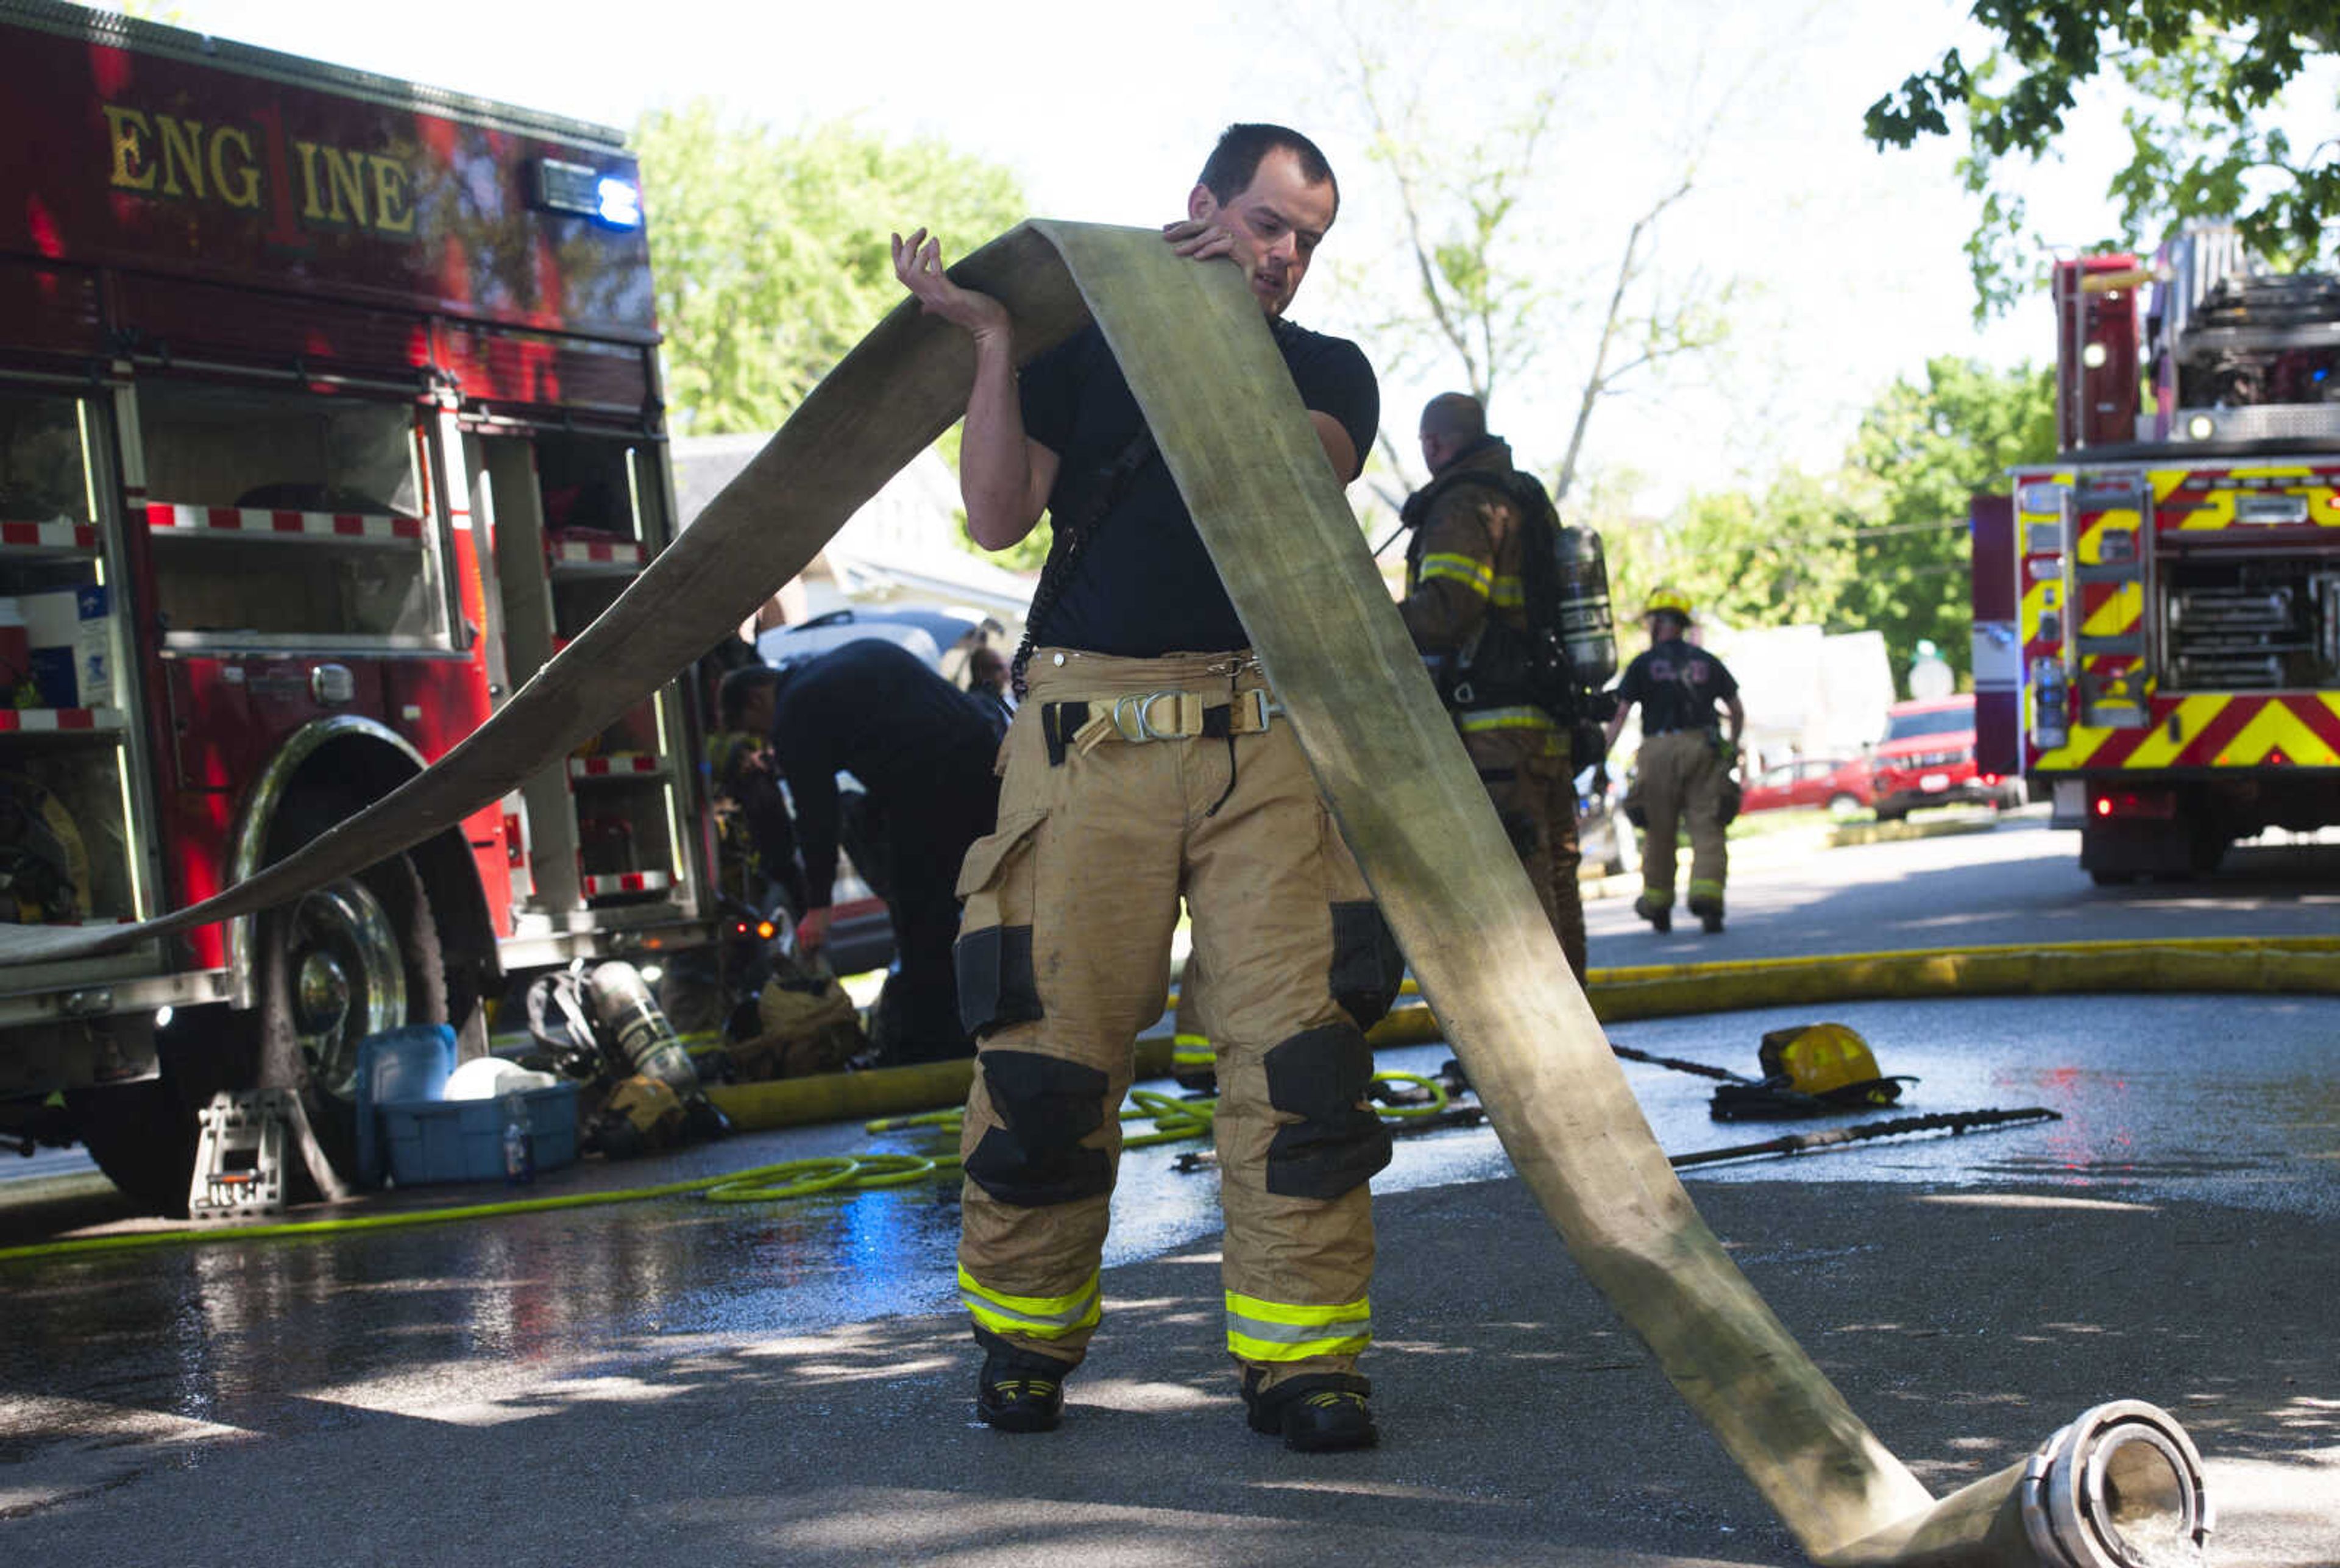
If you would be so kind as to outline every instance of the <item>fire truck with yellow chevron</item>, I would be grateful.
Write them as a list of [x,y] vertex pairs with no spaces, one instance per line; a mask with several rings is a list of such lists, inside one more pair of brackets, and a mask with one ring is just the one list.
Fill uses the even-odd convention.
[[1977,497],[1974,508],[1974,632],[1978,767],[2026,776],[2033,798],[2052,800],[2054,826],[2079,830],[2081,865],[2099,884],[2210,871],[2233,841],[2274,828],[2305,830],[2340,822],[2340,276],[2273,273],[2251,258],[2231,228],[2196,228],[2181,233],[2153,257],[2099,253],[2057,263],[2052,281],[2057,323],[2057,461],[2015,471],[2012,495]]

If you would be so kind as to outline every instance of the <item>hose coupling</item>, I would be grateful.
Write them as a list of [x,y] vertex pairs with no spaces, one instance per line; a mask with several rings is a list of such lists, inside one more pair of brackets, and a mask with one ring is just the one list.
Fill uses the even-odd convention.
[[2048,1439],[2026,1465],[2019,1495],[2026,1534],[2043,1568],[2177,1568],[2197,1561],[2214,1522],[2198,1452],[2175,1419],[2160,1408],[2140,1401],[2118,1401],[2094,1406]]

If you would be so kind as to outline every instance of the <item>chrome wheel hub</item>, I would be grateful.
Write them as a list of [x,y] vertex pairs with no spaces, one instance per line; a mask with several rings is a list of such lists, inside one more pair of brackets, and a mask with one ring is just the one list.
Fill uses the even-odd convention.
[[359,1041],[403,1022],[407,1011],[403,960],[397,935],[384,908],[369,888],[353,880],[341,880],[305,895],[293,907],[288,922],[286,959],[291,987],[292,1024],[314,1086],[324,1095],[344,1101],[354,1100]]

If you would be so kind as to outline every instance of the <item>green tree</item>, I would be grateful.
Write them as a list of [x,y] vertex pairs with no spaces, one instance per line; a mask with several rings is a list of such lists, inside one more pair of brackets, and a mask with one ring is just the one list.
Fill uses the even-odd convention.
[[1853,569],[1853,541],[1874,498],[1857,471],[1815,476],[1792,468],[1782,471],[1760,494],[1739,490],[1694,493],[1664,522],[1610,524],[1604,531],[1614,603],[1620,620],[1630,622],[1654,588],[1669,584],[1687,593],[1701,613],[1740,628],[1816,624],[1832,631],[1850,626],[1842,604]]
[[[1877,144],[1908,146],[1922,135],[1951,134],[1951,114],[1963,114],[1968,144],[1960,168],[1969,190],[1983,200],[1981,221],[1967,246],[1979,319],[1998,311],[2037,284],[2041,270],[2023,199],[2005,174],[2004,162],[2018,154],[2034,162],[2055,148],[2086,84],[2103,75],[2127,87],[2123,119],[2131,157],[2108,181],[2124,232],[2114,243],[2147,244],[2177,221],[2233,217],[2255,251],[2292,267],[2312,261],[2330,243],[2325,224],[2340,208],[2340,141],[2322,139],[2302,151],[2279,124],[2285,92],[2315,56],[2340,52],[2340,9],[2329,0],[1976,0],[1971,16],[2000,36],[2000,47],[1971,68],[1955,48],[1868,109],[1865,125]],[[2334,105],[2297,105],[2321,124]]]
[[633,133],[642,168],[669,401],[678,432],[705,434],[775,429],[831,366],[904,296],[891,272],[888,235],[923,223],[937,232],[955,256],[987,240],[1025,216],[1023,197],[1011,174],[927,140],[895,143],[841,120],[795,132],[727,119],[711,101],[699,99],[645,114]]
[[1850,568],[1837,601],[1837,626],[1882,631],[1895,671],[1904,671],[1919,640],[1931,640],[1955,669],[1965,673],[1969,663],[1970,571],[1968,513],[1973,493],[2004,489],[2008,468],[2049,460],[2055,453],[2053,391],[2049,373],[2023,367],[1999,372],[1970,361],[1940,356],[1929,362],[1923,385],[1899,380],[1863,417],[1847,460],[1874,498],[1860,507],[1854,531],[1831,543],[1850,544]]

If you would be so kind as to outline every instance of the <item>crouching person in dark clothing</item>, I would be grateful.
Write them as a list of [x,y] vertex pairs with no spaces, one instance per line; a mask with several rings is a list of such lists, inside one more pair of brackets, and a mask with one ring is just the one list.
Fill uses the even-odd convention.
[[996,741],[989,724],[963,694],[906,650],[884,640],[861,640],[786,670],[740,671],[742,724],[768,733],[792,797],[808,902],[798,933],[807,948],[818,949],[827,939],[839,833],[838,771],[859,781],[880,824],[888,878],[886,898],[897,958],[870,1031],[881,1066],[973,1055],[974,1045],[960,1021],[952,949],[960,914],[955,888],[967,847],[993,829],[996,808]]

